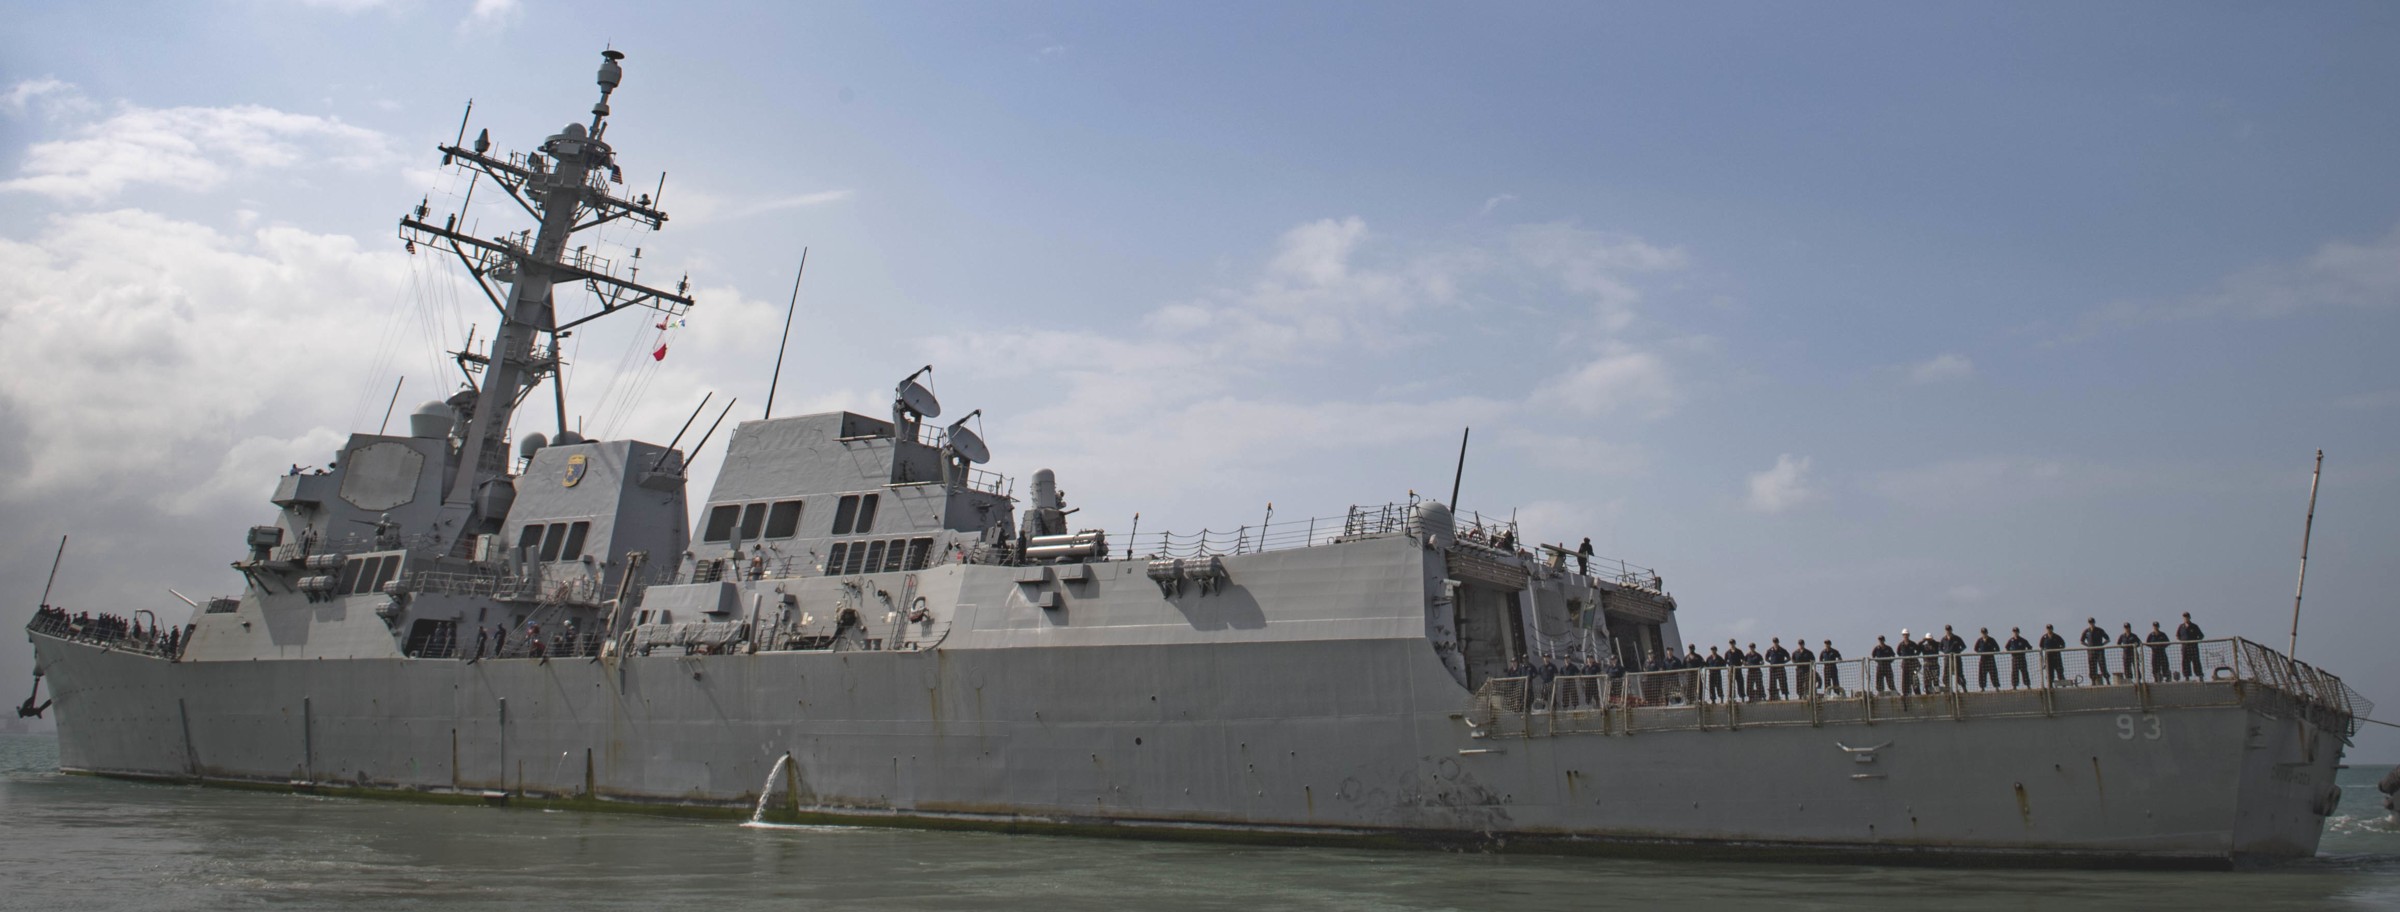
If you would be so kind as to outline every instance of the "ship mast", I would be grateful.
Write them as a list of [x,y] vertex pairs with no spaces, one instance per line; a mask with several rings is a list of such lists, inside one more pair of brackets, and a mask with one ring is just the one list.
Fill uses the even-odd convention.
[[[610,264],[578,248],[569,256],[568,243],[578,233],[623,218],[658,230],[668,217],[647,194],[626,201],[608,189],[622,177],[605,137],[610,96],[621,80],[621,52],[607,50],[596,81],[602,91],[589,125],[570,123],[532,154],[491,157],[487,130],[470,147],[440,145],[445,163],[475,168],[498,184],[539,223],[537,231],[488,239],[462,233],[456,213],[437,226],[422,203],[400,221],[400,236],[412,245],[423,244],[454,253],[502,317],[486,354],[458,353],[462,364],[480,364],[483,380],[473,391],[471,417],[460,436],[459,467],[444,497],[441,537],[454,552],[466,550],[473,535],[496,529],[514,498],[509,481],[509,428],[514,410],[539,381],[559,377],[558,337],[576,325],[637,305],[677,316],[689,310],[688,275],[670,292],[613,275]],[[564,324],[558,322],[553,291],[560,283],[583,282],[599,302],[601,310]],[[544,333],[550,337],[547,349],[536,349]]]

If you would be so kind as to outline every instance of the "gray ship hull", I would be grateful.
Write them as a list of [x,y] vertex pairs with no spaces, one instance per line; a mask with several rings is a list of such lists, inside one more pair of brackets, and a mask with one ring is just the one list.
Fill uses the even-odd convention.
[[1401,637],[1282,642],[495,661],[388,659],[177,662],[35,634],[36,653],[57,694],[62,767],[92,774],[422,795],[495,795],[749,810],[766,787],[782,814],[948,825],[1258,834],[1280,839],[1421,839],[1591,850],[1730,849],[2206,866],[2314,854],[2342,737],[2275,710],[2276,693],[2232,682],[2157,686],[2146,714],[2060,707],[2057,714],[1959,719],[1951,703],[1918,700],[1916,710],[1867,721],[1771,722],[1777,703],[1700,730],[1643,730],[1640,709],[1588,715],[1521,713],[1476,728],[1477,708],[1424,640]]

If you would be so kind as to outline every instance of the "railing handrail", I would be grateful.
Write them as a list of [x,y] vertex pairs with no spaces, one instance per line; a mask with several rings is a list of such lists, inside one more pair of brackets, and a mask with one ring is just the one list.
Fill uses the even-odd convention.
[[[1847,657],[1834,662],[1785,662],[1543,677],[1538,671],[1522,676],[1489,678],[1478,692],[1478,706],[1525,713],[1625,708],[1778,704],[1828,704],[1844,700],[1875,700],[1946,700],[1959,716],[2011,714],[2012,710],[1987,706],[1985,698],[2011,694],[2042,694],[2042,711],[2098,711],[2090,707],[2055,709],[2055,695],[2070,692],[2122,692],[2134,695],[2123,708],[2111,702],[2107,709],[2150,708],[2156,686],[2245,683],[2263,686],[2298,700],[2303,713],[2326,712],[2325,724],[2350,736],[2372,711],[2372,703],[2337,677],[2245,638],[2229,637],[2185,641],[2010,651],[1946,653],[1931,656]],[[1588,699],[1569,702],[1566,695],[1577,685],[1594,679],[1611,680],[1608,699],[1596,705]],[[2068,665],[2085,658],[2068,654],[2102,651],[2105,680],[2092,681],[2093,668],[2070,677]],[[2015,674],[2018,658],[2027,665],[2027,684],[2019,687]],[[2131,671],[2121,660],[2123,649],[2137,650]],[[2196,651],[2197,663],[2183,661],[2186,646]],[[1994,665],[1992,679],[1982,677],[1986,658]],[[2158,674],[2162,652],[2166,675]],[[2196,663],[2197,676],[2185,671]]]

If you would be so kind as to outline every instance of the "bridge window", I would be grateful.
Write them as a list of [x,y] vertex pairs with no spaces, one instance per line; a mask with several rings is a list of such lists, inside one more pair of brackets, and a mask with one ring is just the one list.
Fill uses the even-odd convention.
[[932,542],[932,538],[918,538],[909,541],[904,569],[911,570],[920,570],[926,567]]
[[831,534],[836,535],[851,534],[857,518],[859,497],[855,495],[846,495],[839,498]]
[[886,551],[886,541],[873,541],[868,544],[863,568],[865,572],[882,572]]
[[802,514],[802,502],[798,500],[776,502],[769,512],[765,526],[764,537],[770,539],[792,538],[796,533],[797,527]]
[[572,561],[582,558],[591,523],[587,521],[578,521],[569,525],[565,543],[562,549],[561,559]]
[[545,527],[539,523],[526,525],[521,531],[518,548],[520,552],[533,550],[539,547]]
[[889,542],[889,547],[882,565],[882,570],[889,572],[901,570],[906,547],[906,540],[894,539]]
[[866,534],[871,532],[876,513],[879,498],[878,494],[861,495],[855,530],[859,534]]
[[843,564],[847,556],[849,543],[836,543],[831,546],[823,571],[829,574],[841,574]]
[[766,503],[754,503],[746,506],[743,511],[740,526],[741,541],[754,542],[759,539],[764,524],[767,507]]
[[540,560],[546,562],[558,560],[566,539],[566,523],[555,523],[549,525],[543,540]]
[[843,571],[845,575],[857,574],[865,571],[868,565],[866,560],[869,549],[866,543],[853,543],[849,556]]
[[720,505],[712,508],[704,529],[703,542],[720,542],[730,540],[741,509],[738,505]]

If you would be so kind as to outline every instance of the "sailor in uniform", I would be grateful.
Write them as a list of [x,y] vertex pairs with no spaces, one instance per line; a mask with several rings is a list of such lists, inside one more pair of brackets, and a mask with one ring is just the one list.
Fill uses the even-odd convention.
[[1963,656],[1969,644],[1946,623],[1941,644],[1944,655],[1944,672],[1948,679],[1944,686],[1963,692],[1967,689],[1964,675]]
[[1823,647],[1817,654],[1817,658],[1822,664],[1822,678],[1824,691],[1840,695],[1846,695],[1840,676],[1840,663],[1842,656],[1830,640],[1823,640]]
[[2139,677],[2141,672],[2138,654],[2142,639],[2133,629],[2129,621],[2122,625],[2124,629],[2115,642],[2122,648],[2123,658],[2123,676],[2130,681]]
[[2185,679],[2200,679],[2203,675],[2200,641],[2205,637],[2201,628],[2193,622],[2189,612],[2183,612],[2183,621],[2175,632],[2176,639],[2181,642],[2181,658],[2182,674]]
[[1791,659],[1791,653],[1780,645],[1780,638],[1771,638],[1770,647],[1763,656],[1772,667],[1768,676],[1769,692],[1769,699],[1777,700],[1786,699],[1790,696],[1789,683],[1785,666]]
[[1702,688],[1703,677],[1702,670],[1706,665],[1704,657],[1699,654],[1696,646],[1687,644],[1687,653],[1683,661],[1683,667],[1688,670],[1684,678],[1684,687],[1690,701],[1696,703],[1701,701],[1703,693]]
[[1873,687],[1876,691],[1886,694],[1893,693],[1894,686],[1893,659],[1895,652],[1884,636],[1879,635],[1870,655],[1876,662],[1876,676]]
[[1816,654],[1809,650],[1804,639],[1798,639],[1790,657],[1795,667],[1795,695],[1803,700],[1813,697],[1815,693],[1815,683],[1814,678]]
[[1981,628],[1981,634],[1972,647],[1979,657],[1978,666],[1977,690],[1999,689],[2000,685],[1996,652],[2000,649],[1998,641],[1992,637],[1988,628]]
[[1747,661],[1744,653],[1738,641],[1729,639],[1727,649],[1726,662],[1731,679],[1732,698],[1736,700],[1746,700],[1750,698],[1743,669]]
[[2023,688],[2031,686],[2028,657],[2032,645],[2022,636],[2019,628],[2012,627],[2012,635],[2004,647],[2011,655],[2011,688]]
[[1713,646],[1704,663],[1708,669],[1708,699],[1713,702],[1721,702],[1725,701],[1724,678],[1727,661],[1717,647]]
[[2106,649],[2110,639],[2103,629],[2098,627],[2095,618],[2089,618],[2085,629],[2080,636],[2080,642],[2086,647],[2087,677],[2093,685],[2107,684],[2109,676]]
[[2054,625],[2046,624],[2044,634],[2039,641],[2039,645],[2043,652],[2043,659],[2047,683],[2052,684],[2064,683],[2065,679],[2063,668],[2063,650],[2067,644],[2063,636],[2056,632]]
[[1766,658],[1757,650],[1757,644],[1752,642],[1744,658],[1747,674],[1748,699],[1755,702],[1764,698],[1766,694],[1763,667],[1766,663]]

